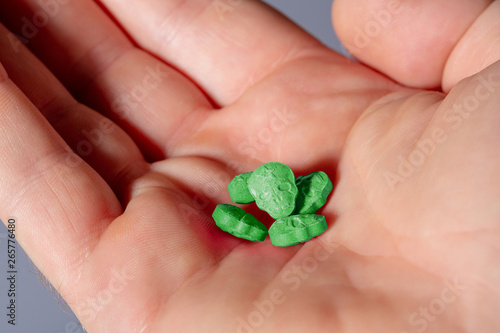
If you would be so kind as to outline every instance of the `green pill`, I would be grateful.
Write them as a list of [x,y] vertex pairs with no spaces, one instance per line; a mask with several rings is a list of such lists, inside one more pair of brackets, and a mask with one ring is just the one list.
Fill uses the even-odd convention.
[[298,194],[298,190],[295,181],[295,177],[292,170],[285,164],[277,162],[269,162],[257,168],[248,179],[248,188],[255,200],[258,207],[262,210],[266,211],[272,218],[277,219],[290,215],[294,211],[296,199]]
[[253,197],[248,188],[247,182],[249,178],[252,174],[252,172],[248,172],[235,176],[228,186],[228,191],[232,201],[239,204],[245,204],[250,203],[255,201],[254,197]]
[[298,188],[298,194],[294,214],[313,214],[326,203],[328,195],[333,191],[333,185],[326,173],[321,171],[317,171],[307,175],[301,176],[296,179],[296,184]]
[[229,233],[237,237],[253,241],[262,241],[266,238],[268,231],[266,227],[252,215],[240,208],[229,204],[218,204],[212,215],[212,216],[215,221],[217,226],[224,231]]
[[307,214],[305,215],[295,215],[282,218],[276,221],[269,229],[269,235],[273,245],[283,247],[295,245],[306,241],[323,233],[328,227],[324,215]]

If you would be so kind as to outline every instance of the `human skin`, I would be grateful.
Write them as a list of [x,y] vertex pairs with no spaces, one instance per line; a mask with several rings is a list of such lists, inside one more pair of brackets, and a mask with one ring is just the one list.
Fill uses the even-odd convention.
[[[17,218],[16,237],[32,260],[61,294],[89,332],[238,332],[238,325],[248,325],[255,332],[497,332],[500,325],[500,205],[500,129],[499,1],[400,1],[402,7],[364,47],[355,49],[356,29],[364,29],[389,2],[382,1],[336,0],[333,10],[334,25],[342,41],[365,64],[359,64],[336,54],[259,1],[140,1],[102,0],[98,6],[94,1],[77,0],[54,7],[48,23],[25,38],[26,47],[12,39],[7,29],[23,37],[23,17],[30,19],[41,10],[38,0],[10,1],[1,1],[0,61],[5,69],[0,72],[0,219]],[[231,202],[225,186],[237,174],[251,170],[268,161],[284,162],[298,175],[322,169],[334,180],[334,190],[322,212],[330,225],[324,234],[306,243],[287,248],[273,247],[268,238],[264,243],[243,241],[219,230],[210,216],[216,204]],[[214,8],[222,2],[231,8],[222,14]]]

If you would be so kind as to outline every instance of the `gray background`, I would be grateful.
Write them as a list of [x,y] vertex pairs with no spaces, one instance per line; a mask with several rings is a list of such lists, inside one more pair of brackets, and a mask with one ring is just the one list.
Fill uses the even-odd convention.
[[[83,333],[83,329],[78,324],[78,320],[54,291],[50,291],[51,287],[39,277],[36,269],[17,243],[16,260],[17,268],[16,323],[15,327],[7,324],[6,309],[8,300],[7,293],[8,288],[7,275],[7,228],[0,222],[0,310],[0,333]],[[345,53],[334,33],[331,24],[331,8],[332,0],[317,0],[309,2],[301,0],[266,0],[266,2],[279,10],[296,22],[327,45],[341,52]]]

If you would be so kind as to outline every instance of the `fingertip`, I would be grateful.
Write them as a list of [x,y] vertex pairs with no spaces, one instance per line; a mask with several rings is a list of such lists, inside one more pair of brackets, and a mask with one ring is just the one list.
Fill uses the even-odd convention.
[[441,87],[442,78],[447,59],[455,46],[465,32],[474,21],[489,4],[492,0],[480,0],[472,2],[465,0],[459,0],[452,2],[444,0],[426,0],[417,2],[406,0],[373,0],[369,1],[353,0],[335,0],[332,14],[334,27],[341,41],[350,53],[360,61],[385,74],[400,83],[410,87],[432,89]]
[[404,85],[419,88],[434,88],[440,85],[442,70],[444,63],[443,54],[447,52],[445,43],[436,43],[436,38],[425,38],[434,34],[430,25],[432,20],[428,16],[428,6],[399,0],[400,1],[373,0],[363,4],[359,1],[354,0],[335,0],[333,16],[335,28],[341,41],[349,52],[361,62],[387,75],[396,81]]
[[443,76],[443,91],[448,92],[460,81],[475,74],[480,72],[492,64],[496,62],[500,61],[500,22],[498,19],[500,16],[500,1],[494,1],[475,21],[463,36],[452,52],[448,59]]

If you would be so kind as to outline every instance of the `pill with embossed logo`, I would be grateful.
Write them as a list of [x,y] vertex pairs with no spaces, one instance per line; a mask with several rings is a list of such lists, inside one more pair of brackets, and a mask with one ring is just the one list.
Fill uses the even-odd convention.
[[333,191],[333,185],[326,173],[321,171],[317,171],[307,175],[301,176],[296,179],[296,184],[298,188],[298,194],[294,214],[313,214],[326,203],[328,195]]
[[218,204],[212,215],[212,216],[215,221],[217,226],[222,230],[231,234],[237,237],[253,241],[262,241],[266,238],[268,231],[266,227],[252,215],[240,208],[229,204]]
[[228,191],[232,201],[239,204],[245,204],[254,202],[255,200],[248,188],[248,180],[252,173],[253,172],[248,172],[236,176],[232,179],[228,186]]
[[248,189],[254,198],[257,205],[260,209],[266,211],[272,218],[277,219],[290,215],[294,211],[298,190],[295,181],[295,177],[293,171],[285,164],[277,162],[272,162],[259,166],[248,179]]
[[308,214],[303,215],[293,215],[282,218],[273,223],[269,230],[269,234],[272,244],[276,246],[283,247],[290,246],[305,242],[321,234],[327,230],[327,224],[324,215]]

